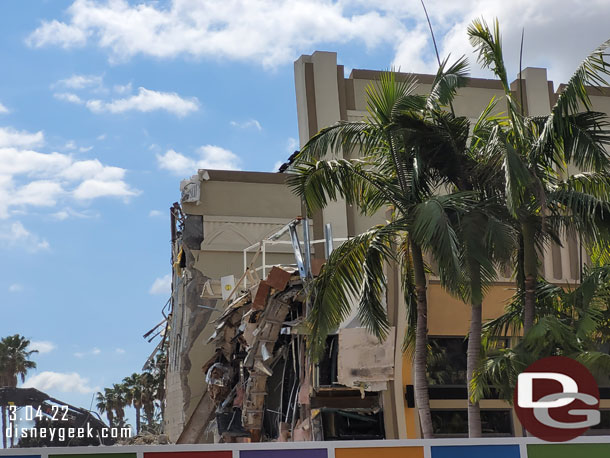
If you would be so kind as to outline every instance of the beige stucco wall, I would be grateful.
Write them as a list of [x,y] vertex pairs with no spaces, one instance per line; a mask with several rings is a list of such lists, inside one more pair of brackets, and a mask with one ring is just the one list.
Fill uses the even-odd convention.
[[[195,267],[212,280],[218,280],[221,276],[233,275],[238,279],[243,272],[243,249],[270,235],[301,213],[301,204],[285,184],[285,176],[281,174],[227,171],[208,171],[209,179],[201,181],[201,194],[199,203],[183,203],[184,212],[203,216],[204,240],[196,254]],[[366,87],[379,77],[380,72],[355,69],[347,79],[335,53],[316,52],[310,56],[303,56],[295,62],[295,81],[299,137],[301,146],[320,129],[341,120],[361,119],[366,113]],[[183,399],[179,374],[168,374],[168,401],[173,401],[166,411],[171,438],[179,433],[205,389],[201,367],[212,355],[212,349],[204,344],[213,329],[208,325],[195,340],[188,354],[193,366],[186,377],[191,391],[189,399]],[[447,336],[463,336],[467,334],[470,308],[444,291],[437,282],[431,281],[428,292],[430,335]],[[383,223],[386,217],[384,210],[371,217],[360,215],[357,210],[340,201],[334,203],[315,216],[313,237],[321,239],[321,229],[325,223],[332,222],[334,238],[361,233],[375,224]],[[498,99],[496,113],[504,110],[503,91],[496,80],[471,79],[468,86],[460,90],[454,104],[456,114],[475,119],[493,96]],[[411,361],[396,352],[396,370],[403,375],[392,388],[398,416],[393,423],[398,426],[397,437],[417,437],[419,430],[415,409],[407,409],[404,400],[404,385],[412,384]],[[529,68],[523,71],[524,103],[533,114],[547,114],[554,97],[544,69]],[[550,280],[564,283],[575,281],[574,260],[575,252],[567,247],[547,250],[544,262],[545,273]],[[500,283],[489,289],[483,308],[483,319],[488,320],[501,314],[515,287],[508,283]],[[285,245],[268,248],[267,264],[295,262],[290,247]],[[395,334],[398,349],[403,336],[404,305],[399,294],[393,294],[388,304],[396,314],[400,331]],[[593,108],[610,114],[610,96],[592,94]],[[430,87],[432,75],[416,75],[420,82],[417,92],[424,95]],[[434,401],[433,407],[462,406],[463,401]],[[556,277],[557,266],[561,266],[561,275]],[[180,407],[185,401],[186,409]]]
[[[214,293],[220,294],[219,281],[222,276],[234,275],[237,282],[244,272],[244,261],[243,250],[267,237],[301,214],[300,200],[290,192],[285,183],[285,175],[271,173],[220,171],[208,170],[207,174],[199,173],[199,177],[210,177],[200,180],[200,202],[182,203],[183,213],[203,216],[203,241],[199,249],[192,252],[195,258],[194,267],[210,280]],[[170,361],[167,380],[166,415],[166,430],[171,440],[176,441],[206,390],[205,377],[201,367],[213,357],[215,347],[205,344],[215,329],[213,321],[218,314],[212,313],[210,321],[191,342],[183,338],[187,333],[192,316],[185,309],[182,291],[176,291],[173,314],[175,326],[180,328],[172,333],[174,345],[187,348],[186,356],[190,362],[190,370],[181,374],[178,368],[182,366],[180,361]],[[268,246],[265,264],[291,264],[295,262],[290,245]],[[223,308],[223,302],[220,298],[212,299],[219,310]],[[260,254],[254,268],[262,266],[263,258]],[[248,258],[249,263],[253,257],[254,251]],[[183,389],[186,384],[188,392]]]
[[[348,78],[343,77],[343,66],[337,64],[336,53],[316,52],[309,56],[301,56],[295,64],[295,81],[300,142],[302,146],[319,130],[342,120],[361,120],[366,115],[367,103],[366,88],[377,80],[382,72],[354,69]],[[428,290],[429,318],[429,335],[448,336],[465,336],[468,331],[470,307],[447,293],[432,278]],[[526,111],[533,115],[547,115],[557,96],[555,90],[558,86],[547,80],[546,70],[542,68],[526,68],[521,75],[522,84],[517,80],[510,85],[517,100],[523,100]],[[494,96],[498,101],[494,113],[505,112],[504,94],[499,81],[472,78],[466,87],[460,89],[453,105],[457,116],[466,116],[474,121]],[[579,253],[577,240],[564,240],[564,247],[555,246],[546,248],[544,259],[543,272],[549,280],[560,284],[573,283],[578,279],[578,261]],[[343,228],[346,224],[352,234],[358,234],[375,224],[383,222],[386,216],[383,211],[371,218],[363,216],[343,202],[336,202],[331,209],[319,215],[315,225],[319,228],[328,221]],[[507,302],[514,292],[514,282],[500,282],[488,291],[483,307],[483,320],[495,318],[502,313]],[[405,428],[400,437],[418,438],[419,427],[415,409],[407,409],[404,400],[404,392],[395,391],[396,406],[402,406],[405,413],[399,423]],[[591,91],[593,109],[610,114],[610,90],[601,94]],[[412,383],[411,360],[406,356],[401,363],[402,377],[402,387]],[[415,75],[419,83],[416,93],[426,94],[433,79],[433,75]],[[433,401],[432,407],[462,407],[466,401]],[[404,308],[400,294],[390,294],[387,307]],[[482,407],[506,407],[499,401],[483,401]],[[515,433],[520,434],[520,426],[514,415]],[[320,98],[320,85],[325,87],[325,96]],[[405,75],[398,74],[396,79],[404,79]],[[397,333],[397,340],[403,337]]]

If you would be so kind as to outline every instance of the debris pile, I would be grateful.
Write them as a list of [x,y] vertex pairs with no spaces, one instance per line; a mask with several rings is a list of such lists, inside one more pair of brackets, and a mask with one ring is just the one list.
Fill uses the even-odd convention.
[[[309,241],[308,221],[298,218],[259,243],[256,254],[237,283],[221,278],[219,283],[229,287],[222,297],[224,302],[221,314],[213,323],[213,333],[205,344],[214,348],[212,357],[202,366],[203,376],[207,387],[178,438],[178,443],[195,443],[209,441],[212,433],[215,442],[385,439],[382,394],[394,376],[394,337],[381,343],[360,326],[355,315],[343,323],[337,333],[328,337],[325,355],[318,364],[313,364],[306,351],[308,302],[307,292],[322,263],[323,259],[313,258],[310,245],[321,241]],[[265,245],[287,242],[292,246],[296,263],[292,265],[274,265],[266,276]],[[212,282],[209,278],[198,290],[201,299],[214,297]],[[332,232],[325,235],[326,257],[332,250]],[[263,280],[253,266],[261,252]],[[202,313],[216,308],[210,305],[197,305],[192,309]],[[301,223],[305,242],[300,243],[296,228]],[[290,235],[290,242],[278,241],[285,234]]]
[[[305,360],[304,341],[301,328],[305,296],[301,279],[296,268],[274,266],[267,277],[232,301],[216,321],[216,329],[207,343],[216,347],[216,354],[204,367],[210,398],[216,408],[216,424],[219,435],[226,437],[249,437],[252,441],[280,439],[280,430],[292,431],[302,415],[298,405],[306,405],[309,398],[308,390],[299,396],[308,386],[304,372]],[[267,399],[274,388],[280,392],[275,404]],[[285,431],[283,437],[288,439]]]

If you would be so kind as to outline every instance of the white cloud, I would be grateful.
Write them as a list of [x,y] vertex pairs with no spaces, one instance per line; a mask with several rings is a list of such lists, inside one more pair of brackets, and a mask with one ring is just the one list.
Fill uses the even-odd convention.
[[292,137],[289,137],[286,143],[286,151],[291,154],[296,150],[299,148],[299,144],[298,140]]
[[20,220],[7,225],[0,226],[0,248],[18,248],[23,249],[29,252],[35,252],[47,250],[51,247],[45,239],[41,239],[38,235],[32,233],[24,227]]
[[16,284],[11,284],[8,289],[8,291],[14,293],[23,291],[23,285],[22,285],[18,283],[14,283]]
[[183,176],[193,174],[199,169],[208,169],[239,170],[240,158],[232,152],[219,146],[210,145],[206,145],[197,149],[198,158],[189,157],[182,154],[171,149],[162,155],[157,155],[158,166],[175,174]]
[[330,2],[323,0],[236,0],[228,2],[209,0],[195,2],[172,0],[167,7],[153,3],[130,5],[126,0],[115,0],[103,3],[86,0],[77,0],[67,9],[68,21],[46,21],[28,37],[27,41],[31,46],[58,45],[66,48],[84,46],[89,40],[110,51],[113,60],[126,59],[139,54],[169,59],[181,54],[198,57],[225,57],[233,59],[262,61],[267,67],[290,62],[299,50],[313,48],[316,43],[344,43],[354,39],[371,47],[381,42],[393,43],[402,25],[391,15],[382,15],[377,11],[351,12],[344,2]]
[[[426,1],[436,35],[442,57],[451,53],[454,59],[464,54],[468,55],[473,76],[494,77],[489,71],[481,70],[467,37],[466,28],[474,18],[484,17],[490,25],[496,16],[500,22],[505,59],[508,67],[509,79],[515,79],[518,71],[521,31],[525,28],[523,67],[547,67],[549,79],[555,81],[555,86],[566,81],[582,59],[607,38],[607,18],[610,13],[610,5],[607,1],[575,2],[567,0],[539,0],[535,2],[520,0],[509,2],[498,0],[468,0],[450,3],[439,0]],[[395,0],[382,0],[381,6],[407,19],[413,18],[418,25],[404,30],[404,36],[397,49],[393,64],[405,71],[432,73],[437,67],[436,59],[431,50],[432,44],[422,10],[412,3]]]
[[[44,144],[44,136],[42,132],[32,133],[17,130],[10,128],[0,128],[0,219],[9,217],[13,209],[29,207],[54,207],[59,203],[70,199],[87,200],[106,196],[128,198],[139,193],[125,182],[126,169],[104,165],[98,159],[76,160],[72,155],[55,152],[44,153],[29,149]],[[69,149],[76,149],[74,142],[70,142],[64,146]],[[59,214],[57,218],[62,219],[63,215]]]
[[114,85],[113,88],[116,93],[123,94],[130,93],[132,90],[132,85],[133,84],[129,83],[125,85]]
[[276,161],[273,166],[270,172],[278,172],[280,167],[284,162],[285,161]]
[[31,133],[26,131],[19,131],[10,127],[0,127],[0,148],[5,147],[22,147],[26,148],[39,146],[44,143],[44,135],[42,131],[39,131],[35,133]]
[[83,377],[76,372],[70,373],[64,373],[48,371],[44,371],[27,379],[23,385],[24,388],[35,388],[45,392],[55,392],[88,394],[97,391],[98,387],[91,387],[88,379]]
[[[270,67],[289,63],[303,53],[308,53],[317,48],[331,49],[342,43],[364,44],[369,48],[382,45],[395,54],[394,63],[404,71],[429,72],[437,68],[421,4],[418,0],[336,0],[224,0],[146,2],[75,0],[65,12],[68,19],[44,21],[26,40],[32,46],[54,45],[69,48],[94,44],[108,52],[112,60],[125,60],[137,55],[145,55],[160,58],[174,58],[180,55],[254,61]],[[571,0],[513,0],[464,0],[457,2],[442,0],[428,0],[426,4],[443,56],[452,51],[454,57],[472,51],[466,37],[466,26],[474,18],[483,16],[489,20],[497,16],[501,22],[510,74],[516,76],[521,29],[525,26],[524,66],[549,66],[549,76],[557,82],[565,82],[582,58],[607,38],[607,19],[610,14],[610,4],[605,0],[578,2]],[[472,60],[473,70],[479,67]],[[474,74],[485,74],[476,69]]]
[[84,102],[77,94],[66,92],[63,92],[59,93],[54,93],[53,95],[56,99],[68,102],[75,104],[83,104]]
[[120,354],[124,354],[127,352],[124,349],[120,348],[116,348],[115,351],[115,353]]
[[167,295],[171,293],[171,285],[172,277],[170,273],[164,276],[155,279],[149,291],[150,294],[162,294]]
[[87,100],[86,105],[89,110],[95,113],[107,112],[114,113],[121,113],[129,111],[133,111],[148,112],[158,110],[164,110],[181,117],[196,111],[199,109],[199,103],[197,98],[183,98],[173,92],[161,92],[139,87],[137,95],[133,95],[126,98],[118,99],[107,102],[97,99]]
[[63,209],[51,214],[51,218],[59,221],[63,221],[72,218],[84,219],[95,218],[100,217],[99,213],[90,210],[82,211],[77,211],[69,207],[62,208]]
[[259,131],[262,131],[262,127],[259,121],[258,121],[254,119],[251,119],[243,122],[231,121],[230,124],[231,126],[240,128],[245,129],[250,128],[254,128]]
[[154,217],[152,218],[161,217],[165,214],[164,213],[158,210],[151,210],[149,213],[149,217]]
[[95,347],[88,351],[74,352],[74,356],[78,358],[84,358],[82,357],[93,355],[91,356],[96,356],[102,353],[102,352],[99,348]]
[[139,86],[137,94],[132,94],[132,82],[124,85],[117,84],[113,86],[114,93],[126,96],[125,97],[112,100],[102,100],[98,98],[90,98],[75,93],[72,91],[84,91],[89,93],[108,93],[109,91],[104,84],[102,76],[92,75],[74,75],[69,78],[57,81],[50,87],[64,89],[53,94],[56,99],[79,105],[85,105],[91,112],[98,113],[106,112],[113,113],[122,113],[130,111],[148,112],[158,110],[164,110],[181,117],[199,110],[199,102],[196,97],[186,98],[180,96],[174,92],[165,92],[152,90]]
[[95,198],[108,196],[117,197],[128,197],[138,195],[139,192],[132,190],[127,183],[121,180],[107,181],[96,179],[91,179],[83,181],[74,191],[73,196],[79,200],[90,200]]
[[49,353],[54,350],[56,349],[56,345],[52,342],[48,341],[31,341],[28,350],[35,350],[39,352],[41,354]]
[[0,114],[5,114],[9,113],[9,109],[4,105],[1,102],[0,105]]
[[107,135],[105,134],[101,134],[95,138],[99,141],[102,141],[106,139],[107,137]]
[[81,75],[75,74],[68,78],[64,79],[58,81],[54,86],[64,87],[70,89],[77,90],[87,88],[95,87],[99,87],[103,86],[103,77],[100,75]]

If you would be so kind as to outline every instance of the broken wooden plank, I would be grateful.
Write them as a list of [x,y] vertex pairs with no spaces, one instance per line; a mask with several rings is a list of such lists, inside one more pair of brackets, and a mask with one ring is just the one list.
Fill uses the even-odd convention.
[[273,266],[269,274],[265,280],[266,283],[279,292],[284,291],[286,288],[291,277],[291,272],[285,270],[277,266]]
[[264,309],[271,289],[270,285],[263,280],[259,283],[258,288],[256,292],[256,295],[252,303],[252,308],[255,310],[260,310]]

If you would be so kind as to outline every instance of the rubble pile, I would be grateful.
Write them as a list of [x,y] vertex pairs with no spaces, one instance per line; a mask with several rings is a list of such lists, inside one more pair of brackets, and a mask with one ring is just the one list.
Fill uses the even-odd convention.
[[216,329],[206,344],[215,345],[216,352],[204,367],[210,402],[214,402],[217,433],[225,440],[231,437],[247,437],[254,441],[263,440],[288,440],[291,432],[303,424],[309,397],[309,384],[305,372],[305,348],[303,322],[305,295],[301,278],[294,267],[274,266],[267,277],[231,301],[216,322]]

